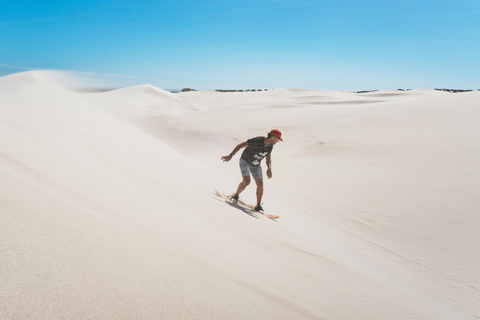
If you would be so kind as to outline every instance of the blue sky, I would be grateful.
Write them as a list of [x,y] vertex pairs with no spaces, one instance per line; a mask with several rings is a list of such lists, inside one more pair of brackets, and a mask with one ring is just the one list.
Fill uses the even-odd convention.
[[75,71],[79,75],[92,79],[91,83],[109,86],[126,86],[148,83],[167,89],[195,88],[201,90],[226,89],[248,89],[299,88],[323,90],[356,90],[414,88],[449,88],[480,89],[480,0],[446,1],[327,0],[185,1],[103,1],[81,0],[11,1],[1,0],[0,5],[0,75],[35,69],[51,69]]

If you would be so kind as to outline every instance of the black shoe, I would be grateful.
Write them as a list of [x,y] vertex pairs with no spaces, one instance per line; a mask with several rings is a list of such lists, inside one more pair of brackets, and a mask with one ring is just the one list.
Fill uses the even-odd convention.
[[239,196],[235,194],[230,196],[230,200],[235,203],[237,203],[239,198]]
[[257,205],[255,208],[255,211],[264,212],[264,211],[261,205]]

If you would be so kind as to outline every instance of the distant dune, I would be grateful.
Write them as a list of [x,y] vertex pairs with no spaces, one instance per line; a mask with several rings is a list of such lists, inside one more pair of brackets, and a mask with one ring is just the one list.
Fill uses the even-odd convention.
[[[0,77],[0,319],[381,319],[480,319],[480,134],[480,91],[454,94],[428,89],[382,91],[362,93],[283,89],[255,92],[185,92],[176,94],[148,85],[103,92],[76,92],[65,88],[46,72],[35,71]],[[282,130],[284,141],[274,146],[272,157],[273,178],[265,180],[264,209],[281,217],[276,221],[229,206],[214,194],[215,189],[231,194],[241,180],[237,156],[229,163],[220,162],[220,156],[229,154],[238,143],[277,128]],[[244,202],[255,202],[255,188],[252,183],[242,195]]]

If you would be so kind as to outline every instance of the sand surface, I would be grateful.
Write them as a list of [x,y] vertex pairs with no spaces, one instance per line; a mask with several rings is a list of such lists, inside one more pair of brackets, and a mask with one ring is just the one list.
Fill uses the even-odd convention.
[[[480,92],[454,94],[423,89],[407,91],[382,91],[362,94],[291,89],[236,93],[204,92],[171,93],[147,84],[103,93],[81,93],[66,88],[44,70],[0,77],[0,319],[390,319],[480,319]],[[272,156],[273,178],[265,181],[264,209],[281,217],[276,221],[230,207],[214,195],[215,188],[227,194],[234,192],[241,179],[238,164],[239,154],[229,163],[220,162],[220,156],[229,154],[237,144],[276,128],[282,130],[284,141],[275,146]],[[255,203],[255,188],[253,184],[241,195],[244,202]]]

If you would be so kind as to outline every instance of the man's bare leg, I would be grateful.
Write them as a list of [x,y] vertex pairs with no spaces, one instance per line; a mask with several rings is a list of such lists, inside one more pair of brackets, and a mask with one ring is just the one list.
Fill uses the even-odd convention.
[[246,187],[250,184],[251,181],[250,176],[242,176],[243,178],[243,180],[239,185],[235,194],[238,196],[240,195],[240,193],[244,191]]
[[263,196],[263,179],[255,179],[255,180],[257,187],[256,193],[257,199],[257,205],[261,205],[261,201]]

